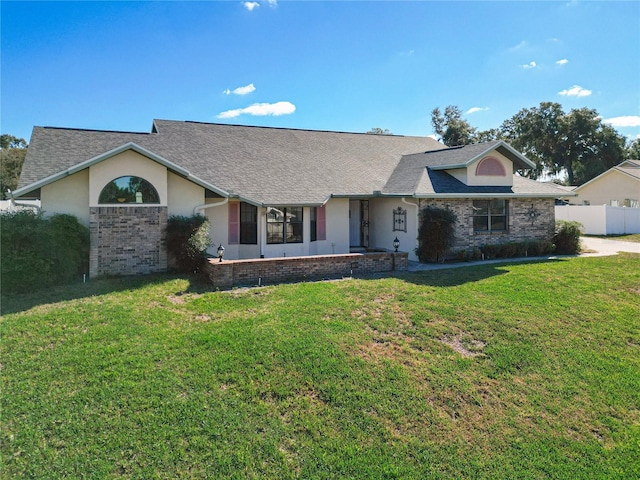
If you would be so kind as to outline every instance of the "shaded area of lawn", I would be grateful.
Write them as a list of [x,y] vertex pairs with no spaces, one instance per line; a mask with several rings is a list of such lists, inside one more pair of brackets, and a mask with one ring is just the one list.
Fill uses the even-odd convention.
[[158,278],[153,281],[122,280],[121,288],[51,303],[41,303],[2,318],[2,472],[8,477],[70,478],[83,476],[137,478],[624,478],[640,476],[637,448],[640,428],[640,255],[622,255],[536,263],[483,266],[386,278],[307,283],[209,293],[181,278]]

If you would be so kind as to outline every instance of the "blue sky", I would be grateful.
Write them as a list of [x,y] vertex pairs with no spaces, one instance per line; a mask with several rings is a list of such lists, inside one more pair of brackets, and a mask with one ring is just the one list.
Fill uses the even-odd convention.
[[561,102],[565,110],[584,107],[593,108],[622,134],[634,138],[640,135],[640,1],[457,2],[379,1],[329,2],[272,0],[251,2],[1,2],[1,131],[29,139],[33,125],[149,132],[153,118],[358,132],[378,127],[403,135],[431,135],[430,113],[434,107],[459,106],[471,124],[481,129],[497,127],[521,109],[537,106],[543,101]]

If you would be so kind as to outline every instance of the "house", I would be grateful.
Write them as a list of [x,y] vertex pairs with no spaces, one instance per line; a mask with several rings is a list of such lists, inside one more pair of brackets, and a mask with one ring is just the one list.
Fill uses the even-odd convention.
[[603,173],[580,186],[575,188],[574,191],[578,196],[573,198],[569,203],[579,205],[604,205],[636,208],[640,207],[640,160],[628,160],[616,166],[611,168]]
[[503,140],[449,149],[432,138],[259,127],[179,121],[155,120],[149,133],[86,130],[66,128],[34,127],[18,188],[13,198],[40,199],[45,214],[66,213],[75,215],[91,229],[90,275],[145,273],[167,269],[167,256],[163,246],[163,232],[169,216],[202,213],[210,219],[211,254],[223,244],[227,260],[345,253],[370,249],[390,249],[395,238],[414,261],[420,207],[432,205],[453,209],[457,215],[456,244],[457,250],[486,244],[549,238],[554,230],[554,199],[565,194],[556,187],[524,178],[514,173],[535,166]]

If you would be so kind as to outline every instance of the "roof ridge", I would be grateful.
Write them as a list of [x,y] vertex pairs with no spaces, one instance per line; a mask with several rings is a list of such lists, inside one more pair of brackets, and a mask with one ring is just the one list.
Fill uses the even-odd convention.
[[76,131],[89,132],[112,133],[134,134],[139,135],[150,135],[150,132],[143,132],[123,131],[113,130],[97,129],[81,128],[67,127],[45,126],[38,127],[33,127],[36,128],[56,130],[63,130]]
[[234,127],[255,128],[275,130],[281,130],[298,131],[320,133],[332,133],[358,135],[379,136],[389,137],[412,138],[429,138],[426,136],[420,136],[396,134],[390,134],[378,135],[365,132],[353,132],[333,130],[328,130],[304,128],[280,127],[257,125],[247,125],[199,121],[187,120],[174,120],[154,119],[154,122],[157,121],[177,123],[187,123],[213,126]]

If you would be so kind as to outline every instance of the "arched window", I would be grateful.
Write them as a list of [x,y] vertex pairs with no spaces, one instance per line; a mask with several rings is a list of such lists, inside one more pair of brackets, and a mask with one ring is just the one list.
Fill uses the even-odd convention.
[[142,178],[134,176],[124,176],[115,179],[108,183],[102,190],[97,203],[102,204],[160,204],[159,196],[157,191],[151,183]]
[[500,161],[494,157],[484,157],[478,164],[476,170],[476,176],[506,176],[506,172],[504,167]]

